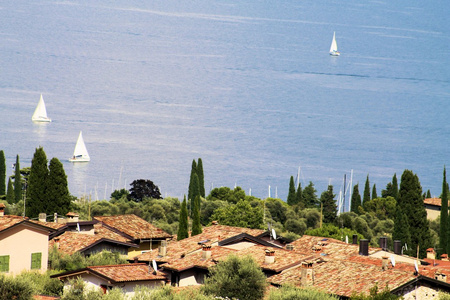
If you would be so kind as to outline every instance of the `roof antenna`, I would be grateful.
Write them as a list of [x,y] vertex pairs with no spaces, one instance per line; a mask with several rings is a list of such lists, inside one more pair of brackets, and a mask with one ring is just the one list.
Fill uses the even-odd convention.
[[154,270],[153,273],[155,276],[157,273],[157,265],[155,260],[152,260],[152,265]]

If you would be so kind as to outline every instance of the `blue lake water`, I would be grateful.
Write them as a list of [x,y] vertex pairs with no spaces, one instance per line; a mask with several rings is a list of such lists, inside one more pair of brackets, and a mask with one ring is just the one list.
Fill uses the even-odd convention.
[[[14,163],[16,154],[20,155],[22,167],[29,166],[36,147],[43,146],[48,158],[57,157],[63,162],[71,193],[76,196],[91,194],[94,199],[108,198],[113,189],[127,187],[133,179],[149,179],[159,186],[163,196],[182,197],[187,191],[192,160],[202,157],[204,167],[206,188],[237,185],[258,197],[267,198],[270,185],[271,195],[286,199],[290,175],[296,176],[299,166],[303,185],[314,182],[319,195],[330,182],[338,194],[344,175],[353,171],[353,184],[359,182],[361,193],[367,175],[380,193],[396,172],[399,179],[404,169],[411,169],[418,175],[424,190],[430,189],[433,196],[440,196],[443,166],[449,165],[450,33],[447,14],[450,4],[445,1],[316,1],[132,1],[49,1],[10,1],[0,3],[0,149],[4,149],[8,165]],[[91,158],[90,163],[74,164],[68,162],[81,129]],[[42,92],[52,124],[31,123],[31,116]],[[328,53],[334,30],[341,56],[332,58]]]

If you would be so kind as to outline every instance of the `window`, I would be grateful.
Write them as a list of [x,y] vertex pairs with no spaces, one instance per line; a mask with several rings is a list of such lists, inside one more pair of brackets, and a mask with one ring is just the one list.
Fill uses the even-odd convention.
[[31,269],[41,269],[41,263],[42,253],[38,252],[39,253],[32,253],[31,256]]
[[8,255],[3,255],[5,256],[0,256],[0,272],[9,272],[9,264],[10,256]]

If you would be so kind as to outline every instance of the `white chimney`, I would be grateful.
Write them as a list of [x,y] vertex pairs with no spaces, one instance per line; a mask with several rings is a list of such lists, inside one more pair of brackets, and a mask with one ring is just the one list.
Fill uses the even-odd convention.
[[46,217],[47,217],[46,213],[39,213],[39,222],[46,222]]
[[211,246],[209,245],[202,245],[202,260],[206,260],[210,258],[211,256]]
[[159,256],[164,257],[166,256],[167,252],[167,242],[166,240],[162,240],[159,248]]
[[302,262],[301,267],[301,285],[304,286],[312,286],[314,283],[314,275],[312,265],[314,264],[311,262]]
[[270,250],[266,249],[265,252],[265,264],[273,264],[275,261],[275,252],[274,250]]
[[5,204],[1,203],[0,204],[0,217],[3,216],[4,216],[4,211],[6,207]]

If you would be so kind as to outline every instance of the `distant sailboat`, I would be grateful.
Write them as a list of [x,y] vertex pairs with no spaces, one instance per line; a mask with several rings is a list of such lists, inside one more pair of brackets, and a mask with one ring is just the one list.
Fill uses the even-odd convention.
[[42,94],[40,95],[40,99],[32,117],[32,121],[37,122],[51,122],[51,119],[47,117],[47,113],[45,104]]
[[90,158],[87,150],[82,136],[82,132],[80,131],[79,135],[74,151],[72,158],[69,159],[70,162],[89,162],[90,160]]
[[338,52],[337,44],[335,36],[335,31],[333,34],[333,37],[329,53],[331,54],[329,55],[335,56],[339,56],[340,54],[339,50]]

